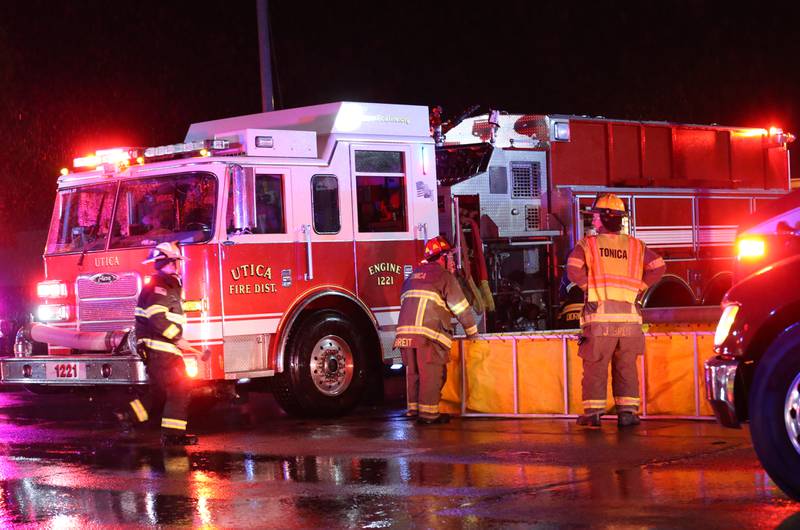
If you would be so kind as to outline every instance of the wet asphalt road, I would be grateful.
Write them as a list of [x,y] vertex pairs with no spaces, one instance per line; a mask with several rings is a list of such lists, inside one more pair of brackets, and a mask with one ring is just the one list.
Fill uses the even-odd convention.
[[341,420],[295,420],[282,415],[268,396],[254,395],[246,405],[218,406],[191,419],[201,436],[199,446],[162,451],[156,430],[146,431],[133,438],[121,437],[107,415],[109,400],[72,396],[34,396],[22,391],[0,392],[0,526],[65,528],[102,526],[125,527],[165,526],[291,528],[475,528],[498,527],[537,528],[775,528],[794,528],[798,523],[800,505],[787,499],[766,477],[755,457],[746,431],[727,430],[709,422],[649,421],[631,432],[619,432],[614,421],[605,422],[601,431],[583,429],[566,420],[455,420],[449,425],[420,427],[405,419],[398,407],[368,408]]

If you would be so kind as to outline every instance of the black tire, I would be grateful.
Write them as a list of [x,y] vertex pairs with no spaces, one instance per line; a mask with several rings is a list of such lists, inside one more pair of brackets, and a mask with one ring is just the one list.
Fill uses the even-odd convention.
[[367,341],[355,324],[340,312],[332,310],[320,310],[310,314],[294,326],[288,339],[284,356],[284,371],[276,378],[273,394],[280,405],[288,414],[306,417],[332,417],[344,414],[353,408],[361,399],[367,384],[369,370],[366,357]]
[[[758,365],[749,397],[750,428],[752,441],[758,458],[770,477],[787,495],[796,500],[800,500],[800,392],[800,325],[795,325],[777,338],[770,346]],[[793,444],[792,437],[798,442]],[[794,391],[795,397],[789,392]]]

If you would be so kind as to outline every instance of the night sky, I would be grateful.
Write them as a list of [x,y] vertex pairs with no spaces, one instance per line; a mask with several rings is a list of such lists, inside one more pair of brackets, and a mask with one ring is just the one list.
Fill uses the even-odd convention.
[[[775,124],[799,133],[800,34],[795,28],[800,13],[789,2],[749,3],[682,1],[660,2],[484,2],[475,8],[464,2],[308,2],[272,0],[270,4],[277,104],[283,108],[341,100],[440,105],[451,116],[473,103],[514,112],[580,114],[622,118],[766,127]],[[261,111],[256,0],[221,2],[136,1],[132,2],[9,0],[0,4],[0,183],[0,259],[6,264],[0,287],[41,275],[40,259],[60,168],[86,152],[117,145],[159,145],[181,141],[191,122]]]

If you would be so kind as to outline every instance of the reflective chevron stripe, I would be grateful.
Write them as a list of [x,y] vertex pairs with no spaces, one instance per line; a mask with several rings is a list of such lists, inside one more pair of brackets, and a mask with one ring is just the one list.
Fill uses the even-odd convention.
[[161,351],[171,353],[182,356],[182,352],[178,347],[171,343],[152,339],[144,338],[140,338],[137,342],[153,350]]
[[163,334],[166,338],[171,339],[172,339],[176,336],[181,332],[181,328],[174,324],[170,324],[164,331]]
[[174,429],[179,430],[186,430],[187,426],[187,421],[178,419],[166,418],[162,418],[161,425],[162,428]]
[[398,326],[396,332],[399,335],[404,334],[421,335],[438,342],[449,349],[452,344],[452,339],[446,335],[434,331],[428,328],[421,326]]
[[129,404],[137,418],[138,422],[146,422],[149,417],[147,412],[143,405],[139,399],[136,399],[128,403]]

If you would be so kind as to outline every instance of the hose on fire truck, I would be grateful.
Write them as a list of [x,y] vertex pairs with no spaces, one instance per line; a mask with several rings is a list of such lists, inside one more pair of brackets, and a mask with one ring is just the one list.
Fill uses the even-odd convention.
[[468,242],[463,247],[469,247],[469,252],[464,255],[468,258],[463,261],[469,263],[470,279],[472,279],[472,285],[476,286],[477,295],[481,300],[483,306],[487,312],[495,312],[495,303],[489,285],[489,280],[483,248],[483,244],[478,223],[475,220],[468,217],[461,217],[462,242]]
[[23,340],[40,342],[81,351],[112,352],[119,354],[127,354],[136,351],[135,346],[131,344],[132,335],[129,330],[117,330],[105,332],[78,331],[50,326],[34,322],[23,327],[18,334],[18,341]]
[[[485,311],[481,293],[474,280],[471,273],[471,266],[469,254],[469,248],[463,243],[460,250],[462,259],[462,270],[456,275],[461,285],[466,297],[472,308],[476,313],[480,314]],[[464,241],[462,236],[462,242]]]

